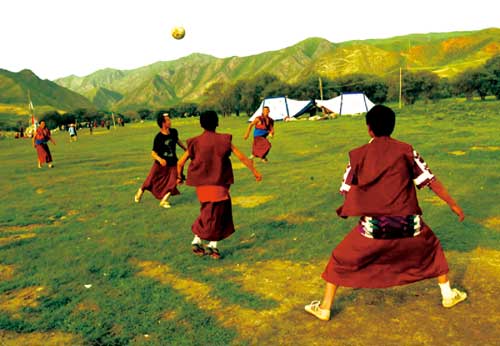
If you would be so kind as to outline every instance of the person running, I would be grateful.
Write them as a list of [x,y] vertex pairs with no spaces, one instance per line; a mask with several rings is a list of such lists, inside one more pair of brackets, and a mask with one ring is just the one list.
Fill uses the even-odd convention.
[[360,221],[334,249],[322,276],[326,283],[323,301],[314,301],[304,307],[307,312],[322,320],[329,320],[332,307],[337,289],[341,286],[357,288],[382,288],[407,284],[426,279],[436,277],[442,294],[442,305],[447,308],[452,307],[467,298],[467,294],[455,288],[451,288],[448,276],[449,268],[439,240],[421,217],[422,213],[418,203],[415,186],[420,189],[427,186],[440,198],[447,203],[460,222],[464,220],[464,213],[458,204],[454,201],[440,181],[436,178],[422,158],[409,144],[396,140],[391,137],[395,124],[395,114],[390,108],[377,104],[365,115],[369,134],[372,138],[369,143],[349,152],[349,162],[339,191],[346,196],[343,205],[337,209],[338,215],[344,218],[350,216],[361,216]]
[[76,128],[74,124],[70,124],[68,130],[70,137],[70,142],[75,141],[76,143],[77,139],[77,133]]
[[55,141],[52,139],[50,130],[46,126],[46,122],[43,120],[41,120],[35,134],[32,138],[33,147],[37,150],[37,158],[38,168],[42,168],[43,163],[47,163],[49,168],[53,168],[54,167],[52,163],[53,161],[51,153],[48,144],[49,141],[56,145]]
[[254,132],[254,136],[252,148],[252,154],[250,157],[250,159],[257,157],[261,159],[261,161],[267,163],[268,161],[267,156],[271,148],[271,144],[267,138],[269,136],[271,139],[274,135],[274,120],[269,116],[270,110],[268,106],[264,106],[262,111],[262,115],[254,119],[249,125],[244,136],[244,139],[247,140],[249,136],[251,129],[255,126]]
[[[200,214],[193,224],[192,229],[194,236],[192,243],[192,252],[196,255],[208,255],[214,259],[220,259],[221,257],[217,242],[230,236],[235,231],[233,222],[231,198],[229,192],[230,185],[234,183],[233,171],[230,156],[233,152],[237,158],[251,170],[256,180],[260,181],[263,176],[254,168],[253,161],[248,158],[232,144],[232,135],[215,133],[218,125],[218,117],[216,111],[205,111],[200,116],[200,124],[204,131],[201,135],[187,140],[188,149],[180,159],[177,165],[178,183],[183,183],[183,169],[187,160],[191,159],[188,169],[186,184],[195,187],[198,198],[201,205]],[[207,246],[203,246],[203,240],[209,242]]]
[[142,185],[135,194],[134,199],[136,203],[140,202],[145,190],[150,191],[156,198],[160,200],[160,207],[167,208],[172,208],[169,200],[170,196],[181,194],[177,188],[177,163],[178,159],[176,153],[176,146],[178,145],[184,150],[188,149],[179,138],[178,132],[175,128],[171,128],[171,120],[168,113],[160,113],[157,117],[157,123],[160,128],[160,132],[155,137],[153,143],[153,147],[151,155],[154,161],[148,176]]

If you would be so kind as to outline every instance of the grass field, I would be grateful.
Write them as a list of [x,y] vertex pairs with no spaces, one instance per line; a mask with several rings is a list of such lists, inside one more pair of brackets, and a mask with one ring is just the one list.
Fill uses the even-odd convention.
[[[191,225],[200,208],[193,188],[180,186],[181,195],[171,198],[173,209],[163,210],[149,192],[138,205],[132,199],[150,169],[152,140],[158,129],[154,123],[135,124],[113,130],[80,131],[78,142],[70,143],[68,133],[55,133],[56,146],[50,144],[56,168],[36,169],[36,154],[29,140],[0,140],[1,183],[0,230],[0,345],[428,345],[498,345],[500,338],[499,325],[500,250],[499,153],[498,119],[499,101],[476,102],[442,101],[436,104],[421,104],[399,110],[394,138],[412,143],[463,208],[467,218],[462,224],[428,188],[418,193],[425,219],[440,239],[450,263],[452,283],[468,292],[470,299],[450,310],[441,307],[439,288],[434,280],[383,290],[340,288],[331,321],[324,323],[303,312],[304,304],[322,297],[324,281],[319,277],[334,247],[358,220],[336,218],[335,209],[343,202],[337,193],[350,149],[369,141],[363,117],[342,117],[330,121],[277,123],[269,164],[255,163],[265,178],[258,184],[243,165],[233,160],[236,183],[231,189],[236,233],[219,244],[224,259],[197,258],[190,253]],[[244,118],[220,118],[219,132],[233,133],[233,143],[248,154],[251,143],[242,140],[246,123]],[[173,119],[182,139],[201,133],[197,119]]]

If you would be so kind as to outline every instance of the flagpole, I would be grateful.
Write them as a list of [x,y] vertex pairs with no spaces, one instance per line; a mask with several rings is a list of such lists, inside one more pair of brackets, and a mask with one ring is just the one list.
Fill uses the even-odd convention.
[[30,93],[30,89],[28,89],[28,102],[29,112],[31,116],[31,125],[33,126],[33,130],[36,131],[36,124],[35,119],[34,108],[33,104],[31,100]]

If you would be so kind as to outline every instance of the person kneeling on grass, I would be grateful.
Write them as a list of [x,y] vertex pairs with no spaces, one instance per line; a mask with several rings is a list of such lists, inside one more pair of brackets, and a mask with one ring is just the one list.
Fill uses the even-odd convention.
[[350,160],[346,170],[340,192],[345,195],[344,204],[336,210],[340,217],[361,216],[360,221],[333,251],[322,276],[326,283],[323,301],[314,301],[304,307],[307,312],[322,320],[329,320],[334,299],[338,286],[358,288],[382,288],[407,284],[425,279],[437,277],[442,295],[442,306],[449,308],[467,299],[467,294],[455,288],[451,289],[448,277],[449,268],[439,240],[421,218],[422,212],[418,204],[415,185],[420,189],[427,185],[439,197],[448,204],[461,223],[464,218],[464,213],[444,187],[431,172],[421,156],[408,144],[396,140],[390,137],[395,125],[395,113],[389,108],[377,104],[365,115],[369,134],[372,138],[369,143],[351,151],[348,156]]
[[177,165],[176,146],[178,145],[185,150],[187,149],[179,138],[178,131],[171,127],[171,120],[168,113],[160,113],[157,117],[157,123],[160,128],[160,132],[155,136],[151,155],[154,161],[149,173],[146,179],[134,196],[134,202],[139,203],[145,190],[149,191],[160,201],[159,206],[165,208],[170,208],[169,197],[180,193],[177,187]]
[[[218,260],[221,256],[216,243],[230,236],[235,231],[233,221],[231,199],[229,193],[230,185],[234,183],[233,171],[230,159],[231,152],[235,154],[237,158],[251,170],[256,180],[260,181],[263,177],[254,167],[253,162],[242,153],[232,143],[232,134],[220,134],[215,132],[218,122],[218,117],[216,111],[205,111],[200,116],[200,124],[204,131],[201,135],[187,140],[187,150],[177,163],[178,184],[182,183],[183,169],[187,159],[191,160],[188,169],[186,184],[190,186],[194,186],[201,206],[199,217],[193,222],[192,229],[194,236],[192,243],[192,250],[194,254],[201,256],[206,254]],[[209,241],[207,248],[203,246],[202,240]]]

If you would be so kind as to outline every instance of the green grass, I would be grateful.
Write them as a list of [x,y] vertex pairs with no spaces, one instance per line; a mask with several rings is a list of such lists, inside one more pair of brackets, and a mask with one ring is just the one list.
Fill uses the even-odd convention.
[[[36,237],[0,243],[0,265],[14,265],[14,277],[0,281],[0,331],[31,332],[56,330],[79,335],[87,345],[126,345],[130,344],[191,345],[210,343],[214,345],[255,344],[255,340],[242,338],[236,326],[225,324],[200,302],[194,303],[175,285],[138,275],[140,270],[134,261],[155,261],[169,267],[178,281],[191,280],[210,288],[210,298],[228,305],[255,311],[256,315],[279,308],[281,301],[280,295],[263,295],[245,285],[239,267],[261,268],[264,263],[289,261],[303,265],[310,263],[325,264],[332,249],[357,221],[337,219],[334,209],[342,203],[338,190],[347,160],[347,151],[369,141],[363,118],[346,116],[332,121],[278,123],[268,165],[256,164],[264,177],[263,183],[256,183],[247,169],[235,169],[235,183],[230,190],[234,199],[250,196],[272,196],[269,201],[254,208],[232,207],[237,233],[219,244],[224,257],[219,263],[190,254],[191,226],[200,209],[194,190],[185,186],[180,187],[182,194],[171,199],[174,208],[164,211],[147,191],[140,204],[133,203],[133,195],[146,176],[151,165],[150,152],[157,128],[154,123],[135,124],[114,130],[98,129],[90,136],[86,130],[79,131],[78,143],[69,143],[68,133],[55,133],[56,146],[50,144],[56,168],[36,169],[36,154],[29,140],[5,140],[0,142],[2,204],[0,208],[0,238],[34,232]],[[394,137],[413,144],[465,211],[468,219],[460,224],[446,206],[435,206],[429,201],[433,193],[427,190],[418,192],[425,219],[438,235],[446,252],[458,253],[465,257],[476,248],[499,250],[499,232],[483,226],[486,219],[498,215],[499,203],[497,197],[499,186],[498,157],[498,101],[477,102],[444,101],[434,104],[421,104],[397,110],[398,118]],[[23,288],[43,285],[44,290],[36,306],[25,306],[15,313],[1,311],[2,295]],[[252,142],[241,139],[247,124],[244,117],[220,118],[219,132],[233,133],[233,143],[248,154]],[[174,119],[173,124],[183,140],[201,133],[197,119]],[[266,334],[257,344],[277,344],[272,335],[295,334],[276,321],[275,332]],[[307,280],[320,275],[321,268],[316,272],[302,272],[294,281]],[[403,292],[384,291],[389,298],[396,301]],[[97,309],[80,309],[81,304],[94,304]],[[300,315],[303,301],[297,301],[296,315]],[[175,312],[170,318],[161,318],[168,311]],[[341,303],[354,300],[353,296],[342,298]],[[457,151],[466,152],[461,157],[449,153]],[[150,341],[138,338],[146,334],[151,335]],[[312,296],[322,294],[319,285]],[[488,150],[484,147],[496,147],[497,151]],[[294,294],[285,290],[282,296]],[[373,314],[368,306],[365,314]]]

